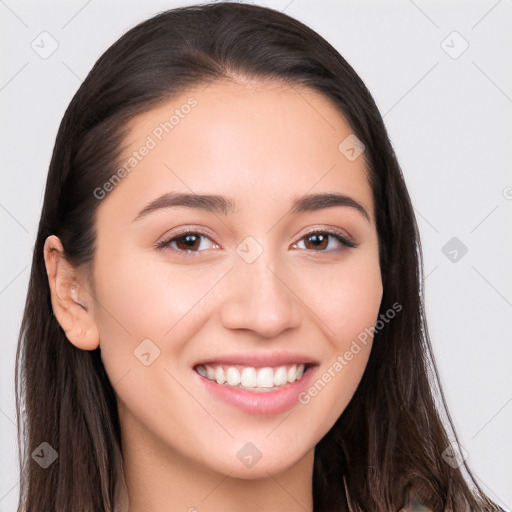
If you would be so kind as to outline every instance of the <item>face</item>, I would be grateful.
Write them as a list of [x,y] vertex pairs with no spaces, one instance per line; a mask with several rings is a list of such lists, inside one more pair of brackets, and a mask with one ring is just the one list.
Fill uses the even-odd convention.
[[363,155],[338,147],[353,131],[328,100],[312,90],[267,84],[219,82],[202,89],[190,91],[132,120],[119,167],[128,164],[114,184],[104,186],[96,220],[97,242],[93,271],[94,293],[93,314],[105,367],[117,395],[123,436],[182,461],[241,478],[256,478],[286,470],[312,454],[315,446],[343,412],[358,385],[369,356],[372,338],[353,344],[377,320],[382,291],[375,220]]

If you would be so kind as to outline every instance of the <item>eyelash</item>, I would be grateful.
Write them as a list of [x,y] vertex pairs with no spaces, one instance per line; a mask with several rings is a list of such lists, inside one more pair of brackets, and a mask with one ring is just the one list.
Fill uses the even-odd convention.
[[[179,249],[170,248],[171,243],[187,235],[200,235],[209,239],[214,243],[210,236],[206,233],[200,230],[185,230],[185,231],[175,234],[170,238],[162,240],[155,245],[155,248],[163,250],[164,249],[169,249],[175,252],[181,253],[187,256],[192,256],[196,253],[203,252],[196,250],[192,251]],[[345,248],[357,248],[358,245],[343,235],[341,231],[325,229],[316,229],[309,232],[300,238],[299,241],[294,243],[294,245],[306,238],[315,234],[321,234],[331,236],[341,243]],[[343,250],[340,248],[332,250],[320,250],[316,251],[311,249],[312,252],[330,252]]]

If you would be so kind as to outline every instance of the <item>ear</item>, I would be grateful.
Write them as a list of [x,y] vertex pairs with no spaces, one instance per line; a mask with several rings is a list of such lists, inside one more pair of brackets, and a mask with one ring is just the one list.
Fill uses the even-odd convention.
[[99,347],[99,335],[93,315],[93,299],[80,281],[85,282],[85,276],[81,277],[74,267],[66,260],[62,244],[58,237],[51,235],[46,239],[44,247],[44,256],[50,289],[52,306],[54,314],[70,342],[78,348],[85,350],[93,350]]

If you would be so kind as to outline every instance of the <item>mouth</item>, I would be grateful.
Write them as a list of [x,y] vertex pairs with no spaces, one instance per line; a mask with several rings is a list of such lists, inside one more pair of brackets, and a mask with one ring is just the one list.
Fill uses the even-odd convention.
[[217,383],[217,384],[250,391],[263,392],[275,391],[301,380],[306,372],[313,366],[311,363],[289,364],[272,367],[272,366],[257,367],[253,366],[220,364],[201,364],[194,367],[195,371],[204,378]]
[[197,362],[193,368],[195,374],[207,396],[252,415],[273,415],[286,412],[300,403],[298,398],[310,385],[319,366],[317,362],[305,356],[280,353],[271,354],[237,354],[213,360]]

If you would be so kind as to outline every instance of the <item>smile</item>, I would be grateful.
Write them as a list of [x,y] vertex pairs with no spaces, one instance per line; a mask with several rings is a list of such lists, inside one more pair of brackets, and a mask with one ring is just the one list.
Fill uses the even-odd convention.
[[211,364],[199,365],[194,368],[201,376],[220,385],[224,385],[244,389],[256,391],[271,391],[279,389],[288,384],[294,383],[302,378],[308,365],[305,363],[300,364],[291,364],[274,367],[262,367],[258,368],[253,366],[233,365]]
[[214,399],[215,403],[224,403],[228,405],[251,415],[271,415],[283,413],[299,405],[298,397],[300,393],[307,389],[318,370],[320,364],[313,359],[303,354],[278,352],[261,354],[239,354],[225,355],[209,361],[204,360],[196,363],[193,367],[194,373],[203,391],[209,400]]

